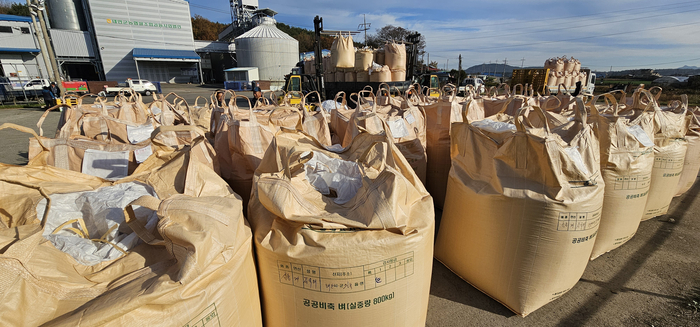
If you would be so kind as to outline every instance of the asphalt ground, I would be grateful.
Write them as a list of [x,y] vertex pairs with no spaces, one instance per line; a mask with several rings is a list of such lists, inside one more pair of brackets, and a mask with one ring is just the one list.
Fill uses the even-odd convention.
[[[636,235],[621,247],[590,262],[584,274],[575,287],[561,297],[524,318],[514,314],[505,307],[468,284],[440,263],[434,260],[427,325],[432,327],[453,326],[555,326],[559,327],[580,326],[700,326],[700,276],[700,203],[697,199],[700,192],[700,183],[696,183],[693,188],[684,195],[673,200],[668,214],[642,223]],[[11,130],[0,130],[0,162],[12,164],[26,164],[29,134]],[[43,111],[34,109],[0,109],[0,123],[7,122],[29,127],[38,132],[36,124]],[[198,95],[208,97],[217,88],[186,85],[165,85],[165,92],[176,92],[192,104]],[[50,112],[44,124],[44,136],[54,136],[59,116],[58,112]],[[436,210],[436,219],[439,226],[441,212]]]

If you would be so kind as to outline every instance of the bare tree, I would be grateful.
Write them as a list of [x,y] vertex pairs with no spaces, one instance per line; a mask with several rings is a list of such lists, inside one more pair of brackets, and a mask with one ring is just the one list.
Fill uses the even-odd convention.
[[[416,31],[412,31],[399,26],[387,25],[377,31],[376,34],[368,35],[367,40],[367,45],[371,47],[377,48],[384,45],[384,43],[393,41],[400,42],[400,41],[407,42],[409,35],[416,33]],[[426,45],[425,38],[422,34],[418,43],[418,56],[422,56],[425,52],[424,50]]]

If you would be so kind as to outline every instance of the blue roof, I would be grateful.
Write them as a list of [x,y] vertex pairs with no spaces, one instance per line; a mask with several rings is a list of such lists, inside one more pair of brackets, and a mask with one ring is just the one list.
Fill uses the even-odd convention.
[[0,52],[24,52],[37,53],[41,51],[39,49],[25,48],[0,48]]
[[19,16],[3,14],[0,14],[0,21],[12,21],[27,22],[31,22],[31,18],[27,16]]
[[156,58],[179,59],[200,59],[200,56],[195,52],[191,50],[176,50],[156,49],[138,48],[134,48],[132,56],[138,58]]

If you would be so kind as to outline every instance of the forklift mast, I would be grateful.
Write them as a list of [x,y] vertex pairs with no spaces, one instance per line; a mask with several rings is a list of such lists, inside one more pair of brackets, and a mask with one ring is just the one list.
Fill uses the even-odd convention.
[[418,43],[420,42],[421,34],[419,33],[414,33],[407,36],[407,43],[408,47],[407,52],[407,74],[406,79],[410,81],[414,80],[414,74],[417,67],[418,47]]
[[314,83],[316,83],[316,88],[323,99],[320,100],[325,100],[325,92],[323,80],[323,76],[324,70],[323,63],[321,39],[321,33],[323,30],[323,19],[317,15],[314,19],[314,36],[315,34],[314,42],[315,64],[316,74]]

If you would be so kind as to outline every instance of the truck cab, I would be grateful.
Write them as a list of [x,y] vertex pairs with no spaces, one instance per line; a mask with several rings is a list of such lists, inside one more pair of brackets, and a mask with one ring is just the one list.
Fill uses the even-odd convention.
[[115,94],[120,92],[125,88],[129,88],[133,89],[136,93],[142,93],[146,95],[151,95],[151,93],[157,92],[156,86],[151,82],[147,80],[141,79],[132,79],[128,78],[125,83],[121,83],[116,87],[108,87],[103,91],[107,94]]
[[467,87],[468,86],[472,86],[475,91],[478,95],[485,92],[485,85],[482,79],[480,78],[466,77],[461,83],[460,81],[459,89],[459,93],[464,93]]
[[42,87],[47,87],[51,85],[47,79],[33,79],[35,80],[31,80],[23,85],[23,89],[26,91],[30,91],[35,90],[40,91],[44,88]]

